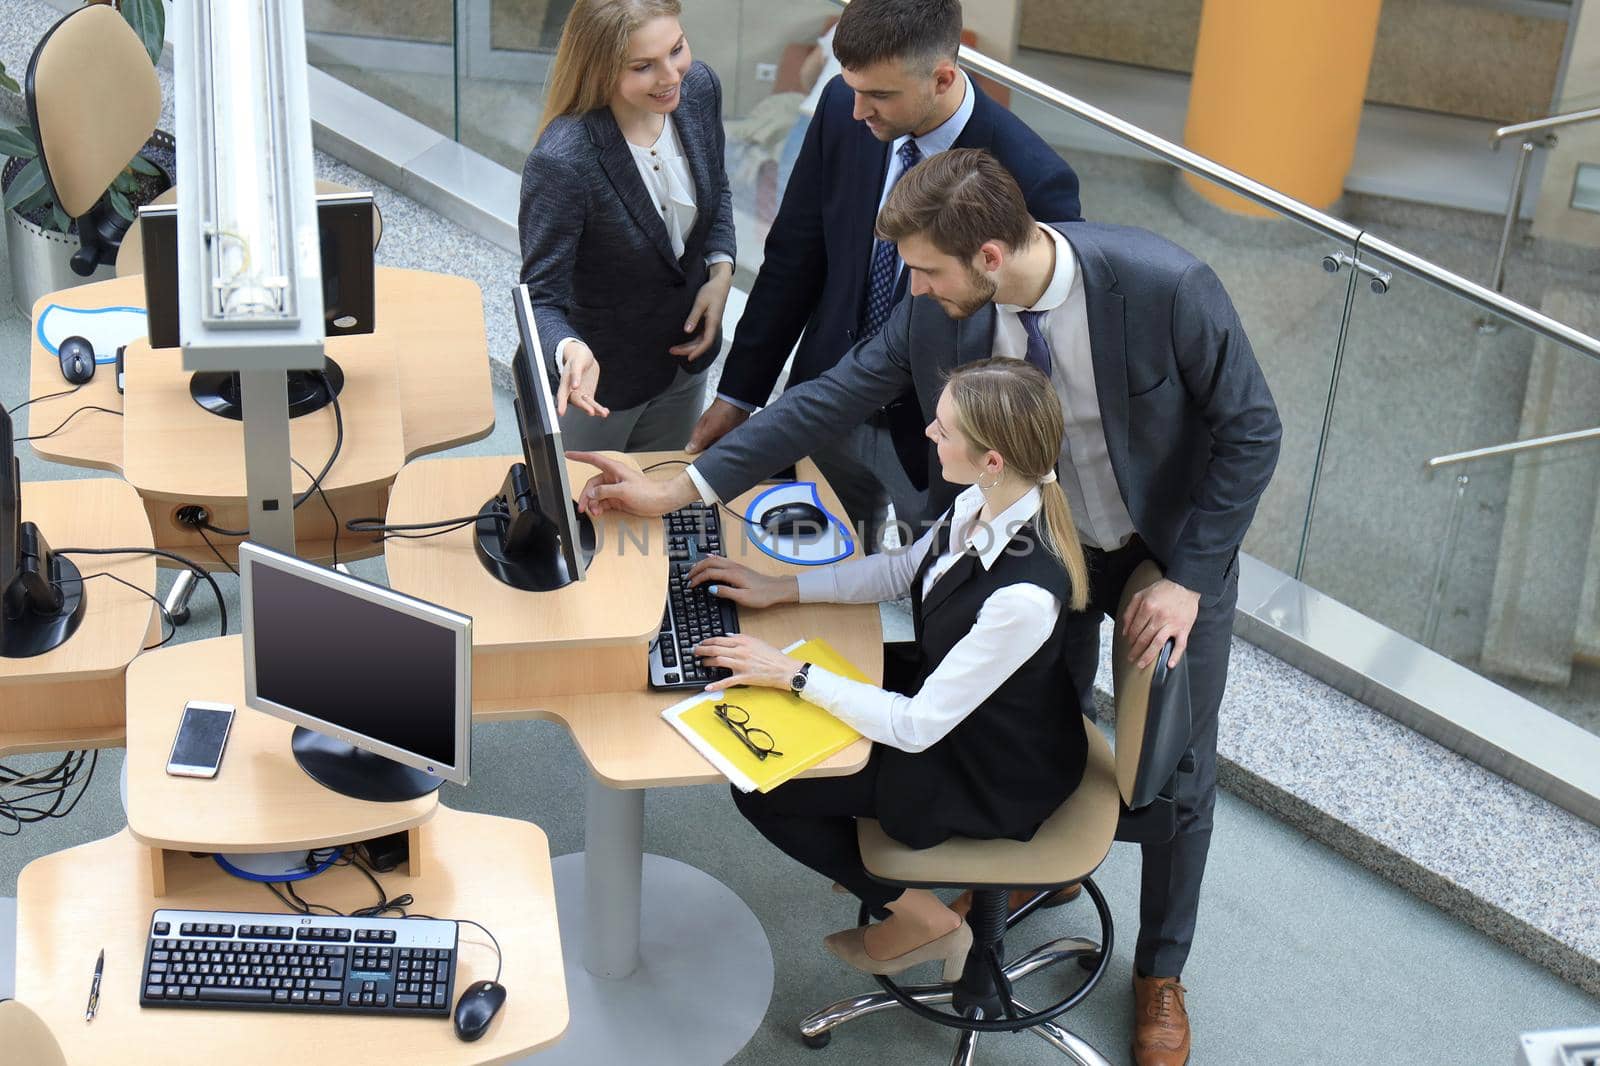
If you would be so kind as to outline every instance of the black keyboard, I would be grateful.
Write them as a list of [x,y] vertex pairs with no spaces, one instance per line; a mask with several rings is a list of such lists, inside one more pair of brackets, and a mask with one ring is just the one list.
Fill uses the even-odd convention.
[[153,913],[138,1000],[142,1007],[190,1007],[446,1016],[452,1012],[456,961],[457,923],[436,919],[362,918],[162,909]]
[[737,606],[710,594],[706,585],[690,588],[687,578],[688,570],[703,556],[723,553],[720,517],[716,507],[696,503],[664,516],[669,566],[668,594],[659,635],[649,653],[649,684],[652,689],[694,689],[731,675],[726,669],[701,666],[693,657],[693,647],[705,638],[739,633]]

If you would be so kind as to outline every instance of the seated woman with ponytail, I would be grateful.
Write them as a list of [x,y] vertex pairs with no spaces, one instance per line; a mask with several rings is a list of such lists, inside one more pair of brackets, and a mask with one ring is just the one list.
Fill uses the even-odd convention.
[[1098,627],[1082,610],[1089,590],[1083,551],[1064,495],[1054,478],[1064,428],[1061,405],[1047,377],[1024,361],[1000,358],[965,364],[951,374],[926,432],[935,443],[946,481],[969,485],[940,520],[905,552],[880,554],[782,577],[765,576],[722,558],[706,558],[691,571],[691,584],[715,583],[718,594],[748,608],[791,602],[875,602],[911,595],[917,640],[904,671],[896,656],[886,654],[884,690],[801,664],[754,637],[739,635],[707,640],[696,649],[703,661],[734,672],[709,688],[749,685],[796,690],[876,742],[867,767],[850,777],[794,779],[766,794],[734,792],[738,809],[778,848],[864,900],[881,922],[827,936],[826,945],[845,962],[868,973],[893,974],[927,960],[943,959],[949,976],[958,973],[973,938],[961,915],[928,890],[891,887],[872,881],[863,867],[853,819],[875,817],[889,836],[911,847],[931,847],[953,836],[1028,839],[1080,783],[1088,753],[1083,722],[1061,711],[1060,692],[1077,690],[1066,674],[1076,642],[1098,640]]

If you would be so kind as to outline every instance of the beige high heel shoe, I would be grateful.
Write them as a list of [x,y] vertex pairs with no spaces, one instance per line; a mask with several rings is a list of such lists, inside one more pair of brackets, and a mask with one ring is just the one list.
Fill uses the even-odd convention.
[[956,929],[926,944],[890,959],[880,960],[870,955],[866,950],[864,938],[867,927],[863,926],[839,931],[824,938],[826,948],[846,964],[864,973],[878,975],[895,975],[921,963],[938,959],[943,959],[943,980],[948,983],[959,979],[973,942],[973,934],[970,926],[963,922]]

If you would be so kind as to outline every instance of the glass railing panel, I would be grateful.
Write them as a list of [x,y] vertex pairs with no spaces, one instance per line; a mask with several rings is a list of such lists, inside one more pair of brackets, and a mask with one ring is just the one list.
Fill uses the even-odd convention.
[[[1600,495],[1600,439],[1430,466],[1428,461],[1482,448],[1595,428],[1600,422],[1600,361],[1510,323],[1482,330],[1483,312],[1466,300],[1395,271],[1388,293],[1375,296],[1364,279],[1356,294],[1309,540],[1304,581],[1362,613],[1593,730],[1600,697],[1600,541],[1596,502]],[[1536,302],[1555,318],[1581,325],[1600,321],[1594,292],[1556,286]],[[1392,270],[1380,257],[1367,255],[1374,269]]]
[[455,40],[456,4],[451,0],[305,0],[308,61],[317,68],[452,138],[456,129],[455,82]]
[[520,174],[536,135],[544,104],[547,80],[564,23],[575,0],[459,0],[458,40],[459,142]]

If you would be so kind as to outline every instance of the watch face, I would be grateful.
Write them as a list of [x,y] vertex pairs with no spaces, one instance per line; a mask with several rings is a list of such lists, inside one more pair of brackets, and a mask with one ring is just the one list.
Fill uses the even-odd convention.
[[792,677],[790,682],[792,690],[798,693],[805,687],[807,678],[806,673],[802,671],[797,673]]

